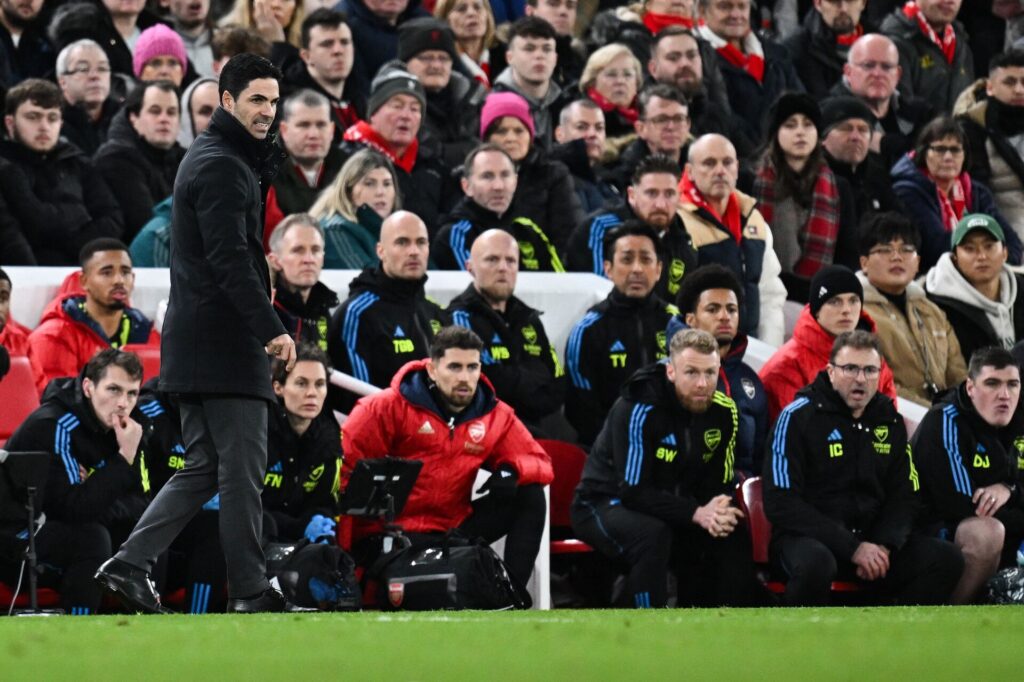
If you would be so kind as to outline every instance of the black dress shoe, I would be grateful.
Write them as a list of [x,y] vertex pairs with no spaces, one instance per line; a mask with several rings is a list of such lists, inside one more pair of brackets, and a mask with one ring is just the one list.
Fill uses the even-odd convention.
[[283,594],[279,591],[271,587],[259,595],[249,598],[233,598],[228,600],[227,609],[228,613],[250,613],[273,612],[283,612],[287,610],[289,605]]
[[127,608],[132,611],[153,614],[173,613],[161,605],[159,595],[146,572],[112,557],[100,567],[94,577],[103,588],[112,593]]

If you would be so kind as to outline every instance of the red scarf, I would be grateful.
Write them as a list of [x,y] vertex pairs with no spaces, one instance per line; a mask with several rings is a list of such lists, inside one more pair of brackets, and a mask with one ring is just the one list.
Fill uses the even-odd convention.
[[598,105],[604,113],[609,113],[616,110],[629,124],[635,123],[638,119],[638,111],[636,107],[620,107],[604,97],[594,87],[590,87],[587,92],[588,98]]
[[742,237],[742,220],[738,198],[735,192],[731,193],[726,208],[724,216],[720,216],[716,210],[707,202],[692,181],[688,171],[685,171],[680,181],[679,188],[681,194],[691,203],[699,208],[707,211],[723,226],[727,229],[736,242],[740,244]]
[[729,63],[745,71],[761,84],[763,82],[765,64],[762,55],[744,53],[731,43],[728,43],[722,47],[717,48],[717,52]]
[[372,147],[386,156],[397,166],[401,168],[407,173],[411,173],[416,163],[418,150],[418,141],[414,140],[402,155],[398,156],[386,141],[365,121],[360,121],[345,131],[343,137],[344,141],[356,141]]
[[[822,163],[813,189],[808,219],[797,235],[802,254],[792,269],[795,274],[810,278],[822,268],[833,263],[839,231],[839,196],[834,175],[827,164]],[[765,163],[756,176],[754,194],[758,201],[758,209],[765,220],[771,225],[776,200],[775,195],[776,172],[772,163]]]
[[[972,189],[970,177],[967,173],[963,171],[953,184],[948,194],[941,191],[936,184],[936,192],[941,212],[943,226],[947,232],[952,232],[969,207],[972,203]],[[924,168],[923,173],[934,183],[934,177]]]
[[644,15],[642,21],[644,25],[648,28],[652,35],[656,35],[662,30],[670,26],[681,26],[691,30],[694,26],[694,20],[691,18],[683,17],[676,15],[660,14],[647,11]]
[[940,48],[944,55],[948,64],[953,64],[956,48],[956,34],[951,24],[945,26],[943,35],[940,39],[936,32],[926,20],[915,0],[911,0],[905,4],[902,10],[905,16],[911,19],[915,19],[923,34]]
[[839,46],[846,47],[850,47],[858,39],[863,36],[864,30],[862,25],[858,24],[854,30],[848,34],[836,35],[836,41]]

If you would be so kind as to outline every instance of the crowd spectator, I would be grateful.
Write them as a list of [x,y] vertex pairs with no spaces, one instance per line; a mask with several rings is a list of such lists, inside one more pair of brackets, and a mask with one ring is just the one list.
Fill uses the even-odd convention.
[[220,105],[216,78],[201,77],[192,82],[184,91],[181,97],[181,117],[178,144],[186,150],[198,136],[208,127],[214,111]]
[[[764,363],[759,374],[768,395],[769,417],[773,423],[801,389],[811,384],[822,369],[828,364],[835,341],[842,333],[860,330],[876,333],[875,323],[863,310],[863,288],[860,281],[853,272],[843,266],[833,265],[820,269],[811,280],[809,302],[801,311],[791,338]],[[891,370],[883,357],[881,361],[878,390],[895,400],[898,395]]]
[[363,82],[371,82],[385,63],[397,57],[398,47],[398,28],[405,22],[415,17],[426,16],[426,12],[421,6],[420,0],[341,0],[335,8],[345,14],[352,33],[356,53],[358,57],[354,68]]
[[36,261],[42,265],[77,265],[79,252],[91,240],[102,237],[120,238],[123,230],[122,214],[110,188],[91,163],[76,147],[60,139],[61,119],[61,93],[55,84],[38,79],[27,79],[7,92],[4,121],[8,139],[0,141],[0,157],[7,162],[0,173],[0,187],[11,214],[19,222]]
[[135,75],[133,54],[143,31],[162,22],[157,16],[145,7],[145,0],[100,0],[93,6],[98,6],[99,11],[88,12],[82,5],[92,3],[80,3],[77,12],[81,13],[78,22],[71,22],[71,5],[66,19],[72,31],[67,37],[73,39],[88,37],[95,40],[106,50],[113,72],[128,78],[129,84]]
[[564,414],[576,431],[578,442],[588,446],[594,442],[624,383],[636,371],[667,356],[666,327],[676,308],[653,293],[663,267],[663,253],[658,236],[651,227],[637,220],[631,220],[608,231],[603,235],[604,273],[613,282],[613,289],[604,300],[590,308],[571,330],[564,354],[569,381]]
[[615,144],[617,138],[631,137],[635,134],[638,115],[636,97],[643,84],[643,77],[640,62],[625,44],[616,43],[599,48],[593,52],[588,59],[579,82],[579,90],[588,98],[595,102],[605,114],[606,134],[611,138],[610,143]]
[[136,78],[143,83],[161,80],[170,81],[178,89],[195,78],[195,74],[191,72],[189,81],[185,82],[188,65],[188,59],[183,40],[175,31],[163,24],[157,24],[141,32],[133,46],[133,71]]
[[309,211],[319,222],[324,231],[325,245],[324,267],[331,269],[362,269],[372,267],[378,262],[376,246],[380,238],[381,222],[401,207],[396,173],[389,159],[371,148],[354,153],[343,166],[332,183],[321,192],[320,196]]
[[783,603],[792,606],[828,606],[831,584],[837,577],[851,574],[882,603],[913,604],[947,604],[965,566],[960,552],[950,544],[913,530],[920,486],[907,443],[906,427],[892,400],[879,389],[882,360],[875,337],[860,329],[839,336],[832,347],[826,367],[787,405],[777,421],[764,467],[764,510],[773,527],[769,552],[774,570],[787,577]]
[[459,57],[459,63],[469,76],[489,89],[493,80],[504,66],[502,53],[500,63],[496,63],[497,54],[492,51],[495,46],[495,21],[490,1],[485,0],[438,0],[433,15],[449,24],[453,32]]
[[605,151],[606,133],[604,112],[591,100],[582,98],[569,103],[561,110],[558,125],[555,130],[555,139],[558,144],[553,148],[550,157],[565,164],[572,177],[574,188],[584,213],[596,211],[610,201],[619,198],[618,190],[611,181],[611,174],[602,161]]
[[543,431],[542,421],[561,410],[565,392],[564,371],[545,331],[540,312],[528,306],[514,294],[519,270],[520,246],[512,235],[502,230],[491,229],[484,232],[473,242],[466,268],[472,278],[470,285],[450,302],[448,310],[454,324],[471,329],[484,343],[481,359],[484,373],[492,385],[498,398],[509,404],[534,435]]
[[525,0],[524,15],[546,20],[556,32],[555,47],[557,61],[553,78],[564,90],[581,81],[587,59],[582,44],[574,38],[579,5],[578,0]]
[[658,36],[661,32],[670,27],[679,27],[692,30],[695,26],[696,0],[645,0],[642,2],[634,4],[629,8],[635,11],[641,22],[648,30],[652,36]]
[[109,60],[99,44],[89,39],[82,39],[69,44],[61,50],[57,57],[55,65],[57,81],[62,93],[62,122],[61,135],[87,155],[92,156],[106,140],[108,131],[114,116],[120,108],[120,102],[111,95],[111,73]]
[[269,59],[271,52],[271,44],[252,29],[238,26],[228,26],[216,29],[211,45],[214,57],[214,62],[213,66],[215,75],[219,75],[222,69],[230,58],[239,54],[246,53],[255,54]]
[[691,141],[688,103],[682,92],[672,86],[657,84],[643,88],[637,99],[636,138],[622,149],[612,172],[620,191],[624,191],[642,160],[654,154],[663,155],[675,161],[681,166],[686,162],[686,152]]
[[211,0],[168,0],[165,4],[167,9],[167,20],[182,39],[187,55],[187,59],[199,77],[211,77],[215,75],[213,50],[211,45],[213,37],[213,24],[210,14]]
[[1009,263],[1021,264],[1024,247],[1016,232],[1008,225],[996,206],[991,192],[987,186],[973,178],[968,171],[973,150],[968,147],[968,140],[961,125],[953,118],[945,116],[936,119],[922,130],[912,154],[905,155],[892,169],[893,188],[907,215],[914,217],[921,234],[921,268],[926,271],[935,266],[941,255],[949,250],[949,237],[963,216],[974,213],[982,213],[993,217],[1001,225],[1009,252]]
[[1007,240],[1003,228],[990,216],[982,214],[968,214],[960,221],[952,234],[951,252],[942,254],[937,263],[926,275],[925,286],[928,297],[944,311],[957,335],[965,363],[980,347],[995,346],[1010,349],[1018,339],[1024,338],[1024,276],[1009,270]]
[[11,0],[4,0],[0,6],[0,85],[7,89],[27,78],[48,78],[53,70],[56,51],[46,35],[43,11],[44,0],[26,0],[22,2]]
[[810,95],[820,102],[841,79],[850,48],[864,33],[864,27],[860,19],[868,0],[814,0],[813,7],[807,10],[800,28],[783,42],[789,53],[798,75]]
[[301,28],[304,17],[305,3],[288,0],[234,0],[232,9],[219,20],[220,26],[238,26],[254,30],[265,40],[273,45],[278,54],[291,52],[301,44]]
[[288,333],[292,335],[296,343],[304,342],[325,351],[328,344],[327,333],[331,310],[339,305],[336,293],[320,281],[324,262],[324,239],[323,230],[312,216],[303,212],[287,216],[270,235],[268,261],[275,276],[274,309]]
[[0,267],[0,344],[8,353],[10,357],[27,356],[29,351],[29,338],[30,330],[13,319],[11,312],[11,302],[13,290],[13,285],[9,275]]

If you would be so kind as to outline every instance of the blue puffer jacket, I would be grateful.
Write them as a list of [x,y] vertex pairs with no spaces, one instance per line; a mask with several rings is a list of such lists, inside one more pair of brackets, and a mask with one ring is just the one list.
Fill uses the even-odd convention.
[[[951,249],[951,233],[944,227],[936,186],[916,165],[909,154],[903,156],[893,167],[891,173],[894,191],[903,204],[905,213],[917,226],[921,235],[920,264],[919,272],[925,273],[937,263],[940,256]],[[972,178],[970,199],[966,208],[966,213],[985,213],[995,218],[1003,228],[1009,253],[1009,263],[1016,265],[1021,263],[1023,247],[1018,236],[996,207],[992,194],[988,187]]]

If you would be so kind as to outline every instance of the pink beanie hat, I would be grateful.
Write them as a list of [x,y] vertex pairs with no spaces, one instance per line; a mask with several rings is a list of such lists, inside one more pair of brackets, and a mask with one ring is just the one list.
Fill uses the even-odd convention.
[[133,70],[136,77],[140,77],[145,64],[153,58],[163,55],[169,55],[175,58],[181,63],[183,70],[187,67],[187,53],[182,39],[175,31],[163,24],[155,24],[141,33],[136,42],[133,55]]
[[481,111],[480,126],[480,137],[484,138],[487,130],[493,122],[503,117],[509,116],[519,119],[529,131],[532,140],[535,136],[535,126],[526,100],[517,93],[505,91],[507,92],[493,92],[487,96]]

